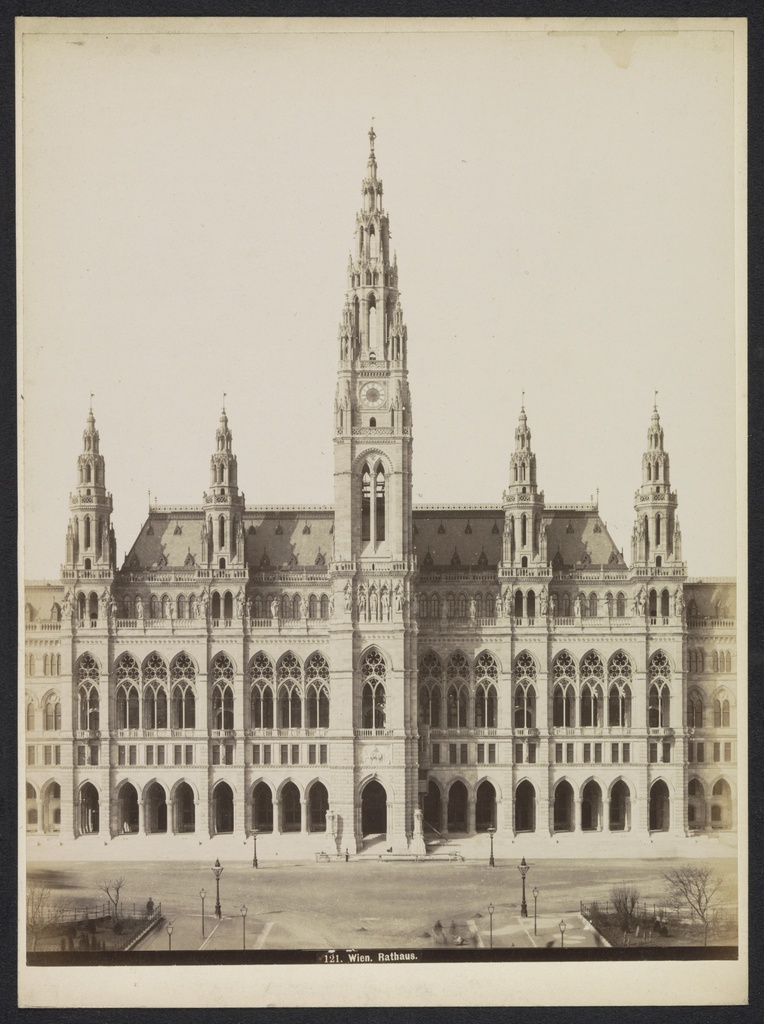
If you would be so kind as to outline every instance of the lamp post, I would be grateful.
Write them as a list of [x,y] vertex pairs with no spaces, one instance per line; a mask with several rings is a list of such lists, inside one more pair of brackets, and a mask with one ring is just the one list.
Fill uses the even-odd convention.
[[534,886],[532,892],[534,899],[534,935],[538,934],[537,933],[537,900],[539,893],[538,888]]
[[559,926],[561,937],[561,948],[564,948],[564,934],[566,929],[566,925],[564,921],[565,920],[561,920]]
[[202,907],[202,937],[206,936],[205,935],[205,904],[206,890],[202,888],[199,894],[201,899]]
[[492,920],[494,909],[494,905],[490,902],[488,906],[489,918],[489,948],[493,948],[492,931]]
[[257,849],[256,845],[257,841],[258,832],[257,828],[252,830],[253,844],[253,856],[252,867],[256,869],[258,868]]
[[224,869],[220,864],[219,859],[216,859],[215,865],[212,868],[216,882],[216,897],[215,914],[220,920],[222,916],[220,900],[220,891],[219,887],[220,877]]
[[173,950],[172,949],[172,941],[173,925],[169,923],[166,927],[167,935],[168,933],[169,951]]
[[240,913],[242,918],[243,932],[243,949],[246,950],[246,921],[247,909],[246,905],[242,905],[240,909]]
[[493,844],[494,836],[496,829],[492,826],[487,830],[490,837],[490,846],[489,867],[495,867],[494,852],[494,848]]
[[522,880],[522,890],[521,913],[521,917],[528,917],[526,898],[525,882],[527,873],[530,869],[530,865],[527,864],[525,858],[523,857],[518,868],[520,872]]

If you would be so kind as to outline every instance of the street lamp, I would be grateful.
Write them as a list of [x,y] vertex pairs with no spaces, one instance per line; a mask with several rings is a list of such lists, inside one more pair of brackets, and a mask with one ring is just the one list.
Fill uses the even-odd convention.
[[201,899],[202,907],[202,936],[205,937],[205,904],[206,890],[202,888],[199,894]]
[[169,951],[173,950],[172,949],[172,941],[173,925],[169,923],[166,927],[167,935],[168,933]]
[[561,948],[564,948],[564,934],[566,929],[566,925],[564,921],[565,920],[561,920],[559,926],[561,937]]
[[537,933],[537,900],[539,893],[538,888],[534,886],[532,892],[534,899],[534,935],[538,934]]
[[214,874],[216,882],[216,897],[215,914],[220,920],[222,916],[220,900],[220,891],[219,887],[220,877],[224,869],[220,864],[219,859],[216,859],[215,865],[211,869]]
[[521,917],[528,917],[528,913],[526,900],[525,883],[527,873],[530,869],[530,865],[527,864],[525,858],[523,857],[518,868],[520,872],[522,880],[522,892],[521,913]]
[[494,909],[494,905],[490,902],[488,906],[489,918],[489,941],[490,945],[489,948],[493,948],[492,931],[492,920]]
[[492,826],[487,829],[490,838],[490,848],[489,867],[495,867],[494,852],[494,848],[493,844],[494,836],[496,829]]
[[253,842],[253,856],[252,867],[256,869],[258,868],[257,849],[256,845],[257,841],[258,832],[257,828],[252,830]]
[[243,949],[246,950],[246,921],[247,909],[246,905],[242,905],[240,909],[240,913],[242,918],[243,932]]

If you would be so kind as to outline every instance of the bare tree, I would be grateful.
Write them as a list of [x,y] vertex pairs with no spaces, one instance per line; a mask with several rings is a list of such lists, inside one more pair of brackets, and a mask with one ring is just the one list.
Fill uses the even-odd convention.
[[54,914],[51,904],[52,893],[50,889],[40,883],[32,883],[27,887],[26,896],[26,923],[27,931],[32,937],[32,951],[36,950],[39,937],[42,932],[50,922]]
[[115,921],[119,918],[119,905],[121,890],[126,886],[126,879],[121,876],[117,878],[99,883],[99,890],[106,894],[113,908],[113,917]]
[[688,906],[693,913],[697,915],[704,929],[704,947],[707,943],[709,926],[721,902],[720,890],[724,879],[710,866],[703,864],[686,863],[662,875],[667,884],[667,899],[674,907]]
[[637,888],[625,882],[621,882],[614,885],[610,892],[610,900],[623,932],[630,932],[636,916],[636,911],[641,894]]

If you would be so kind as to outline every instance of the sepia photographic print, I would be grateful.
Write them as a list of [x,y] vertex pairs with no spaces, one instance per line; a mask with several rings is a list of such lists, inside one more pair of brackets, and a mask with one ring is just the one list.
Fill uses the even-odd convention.
[[745,1002],[747,997],[745,358],[745,21],[738,20],[27,19],[17,20],[20,544],[19,759],[19,1001],[22,1006],[517,1005]]

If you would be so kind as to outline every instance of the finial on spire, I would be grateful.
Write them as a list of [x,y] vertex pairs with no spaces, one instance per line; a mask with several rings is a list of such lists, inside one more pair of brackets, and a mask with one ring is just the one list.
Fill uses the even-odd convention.
[[657,410],[657,401],[658,389],[654,389],[654,410]]
[[93,402],[94,394],[92,391],[90,394],[90,406],[89,410],[92,415],[93,410],[92,407]]
[[374,117],[371,118],[372,123],[370,130],[368,134],[370,142],[370,148],[372,155],[374,152],[374,143],[376,136],[373,125]]
[[223,392],[223,396],[222,409],[223,413],[225,413],[225,402],[227,393]]
[[521,392],[521,411],[524,411],[524,388]]

